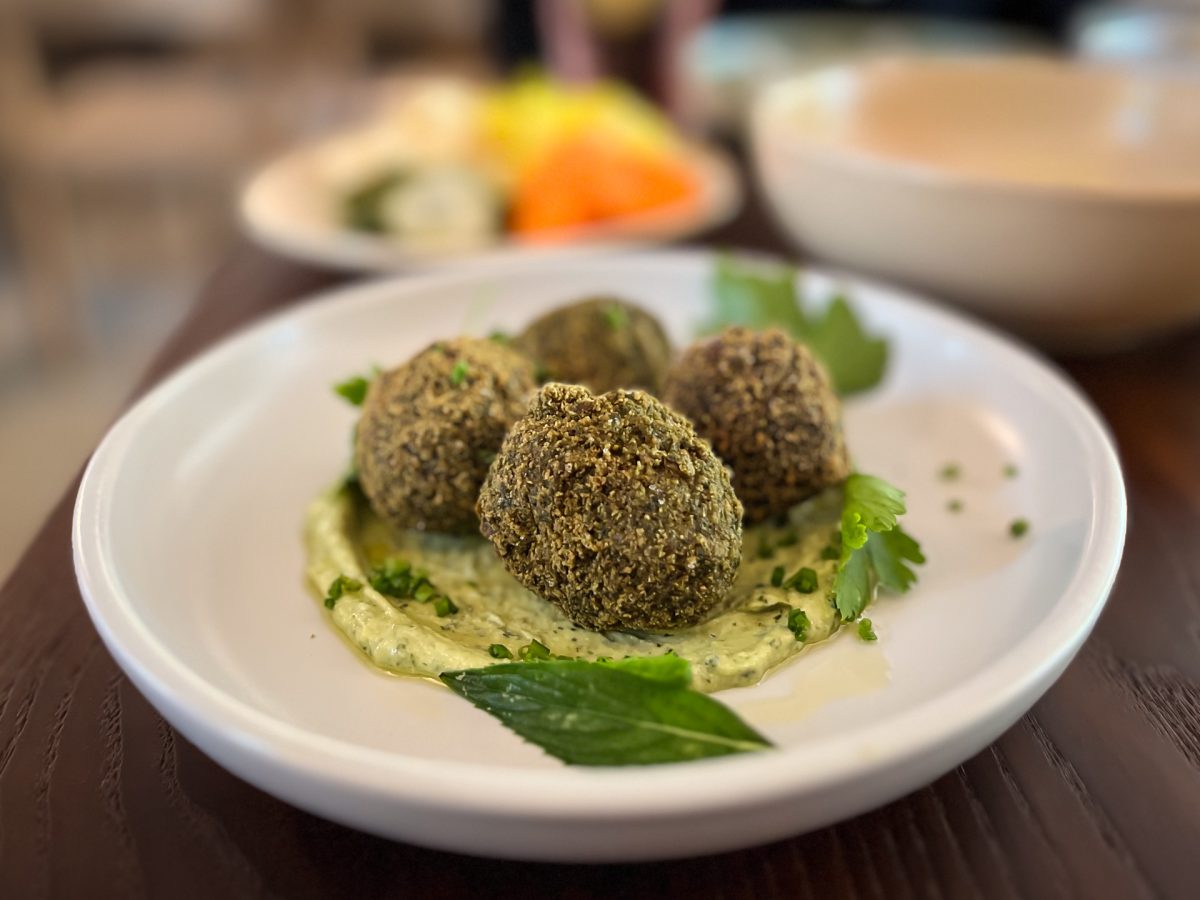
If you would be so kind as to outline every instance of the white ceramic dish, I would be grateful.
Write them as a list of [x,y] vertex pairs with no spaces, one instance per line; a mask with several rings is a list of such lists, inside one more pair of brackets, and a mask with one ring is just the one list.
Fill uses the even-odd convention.
[[726,154],[711,145],[691,144],[684,152],[701,190],[697,203],[669,207],[561,233],[551,242],[529,243],[507,238],[477,249],[436,251],[409,246],[388,237],[354,232],[339,220],[338,195],[324,175],[326,150],[344,135],[298,149],[269,163],[249,180],[239,200],[240,220],[249,235],[267,248],[303,261],[342,269],[376,271],[425,271],[467,265],[494,269],[524,267],[541,261],[576,258],[678,240],[720,224],[735,214],[743,200],[737,172]]
[[[329,384],[373,362],[397,362],[438,336],[519,325],[564,300],[605,290],[628,296],[658,313],[680,342],[707,312],[710,256],[674,253],[544,266],[520,272],[431,276],[358,285],[286,312],[221,344],[153,390],[114,426],[88,467],[77,501],[73,533],[76,568],[87,607],[105,643],[140,690],[188,739],[237,775],[305,809],[377,834],[470,853],[551,860],[623,860],[695,854],[754,844],[822,825],[887,802],[935,778],[992,741],[1049,687],[1089,633],[1115,577],[1124,535],[1125,501],[1117,459],[1103,427],[1076,390],[1042,362],[981,327],[885,288],[851,283],[854,301],[870,325],[891,337],[894,358],[884,386],[847,404],[847,436],[859,466],[909,489],[909,529],[922,540],[930,561],[911,595],[877,601],[870,611],[881,640],[867,645],[848,632],[808,651],[756,687],[717,695],[778,744],[779,750],[701,763],[638,769],[587,770],[562,767],[438,685],[379,674],[361,662],[331,628],[321,605],[303,588],[300,525],[306,504],[345,466],[353,412],[331,393]],[[962,464],[963,480],[948,485],[936,473],[948,459]],[[1012,540],[1007,524],[1021,515],[1033,523],[1027,539]],[[805,285],[819,295],[831,282],[812,274]],[[964,500],[964,513],[947,512],[950,497]],[[1021,467],[1015,480],[1001,476],[1008,462]]]
[[1122,346],[1200,319],[1200,255],[1193,251],[1200,236],[1200,83],[1153,74],[1033,59],[985,57],[953,60],[894,60],[834,69],[777,83],[761,96],[751,116],[756,172],[781,222],[799,243],[823,259],[918,286],[964,305],[1051,346],[1079,350]]

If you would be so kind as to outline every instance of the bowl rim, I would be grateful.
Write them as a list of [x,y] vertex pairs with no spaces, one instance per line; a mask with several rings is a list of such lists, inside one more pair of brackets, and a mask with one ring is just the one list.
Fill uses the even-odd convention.
[[908,186],[947,192],[970,190],[982,193],[1061,203],[1098,203],[1126,206],[1200,207],[1200,181],[1163,186],[1131,186],[1117,182],[1105,184],[1066,184],[1027,180],[1020,177],[955,170],[929,162],[898,157],[849,142],[833,145],[811,139],[802,128],[783,129],[779,123],[800,95],[817,90],[834,79],[858,78],[865,72],[887,68],[903,70],[964,68],[1006,70],[1039,69],[1074,78],[1115,77],[1133,83],[1166,82],[1194,92],[1200,109],[1200,83],[1185,76],[1158,71],[1139,70],[1135,75],[1120,66],[1096,61],[1064,61],[1031,54],[948,55],[931,58],[902,54],[839,64],[775,79],[754,98],[749,117],[752,143],[759,158],[769,142],[774,151],[794,159],[881,180],[894,180]]

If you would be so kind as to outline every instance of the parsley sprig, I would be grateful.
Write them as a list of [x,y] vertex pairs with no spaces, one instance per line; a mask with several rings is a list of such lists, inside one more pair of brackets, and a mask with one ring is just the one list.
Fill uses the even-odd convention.
[[797,292],[795,271],[790,268],[768,268],[743,264],[726,255],[717,260],[713,284],[715,315],[711,325],[714,330],[735,325],[753,328],[780,327],[806,345],[823,363],[839,393],[846,395],[870,389],[881,381],[887,367],[888,345],[886,340],[868,333],[845,296],[837,294],[822,312],[814,312]]
[[841,553],[834,588],[835,605],[844,620],[851,621],[859,616],[869,601],[876,585],[898,593],[905,593],[918,578],[911,565],[925,563],[919,544],[898,525],[898,518],[906,512],[903,492],[880,478],[856,473],[845,480],[841,523]]

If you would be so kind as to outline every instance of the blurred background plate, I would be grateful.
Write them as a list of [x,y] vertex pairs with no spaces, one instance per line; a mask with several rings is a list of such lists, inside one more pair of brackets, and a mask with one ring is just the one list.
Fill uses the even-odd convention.
[[715,146],[690,142],[682,148],[683,156],[698,185],[697,201],[683,206],[667,206],[644,213],[542,235],[536,243],[502,235],[493,243],[470,249],[432,249],[409,245],[398,238],[352,231],[342,223],[338,197],[323,174],[328,151],[343,135],[302,148],[269,163],[251,179],[238,201],[242,224],[252,237],[270,249],[305,262],[337,268],[369,270],[420,270],[462,265],[499,266],[524,265],[538,259],[588,255],[676,241],[720,225],[736,213],[742,203],[742,189],[735,167],[726,153]]

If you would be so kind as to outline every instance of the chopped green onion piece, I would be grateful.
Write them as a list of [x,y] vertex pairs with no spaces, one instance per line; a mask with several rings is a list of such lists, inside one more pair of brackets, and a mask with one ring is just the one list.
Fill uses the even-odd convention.
[[785,571],[784,566],[776,566],[772,571],[770,581],[771,585],[775,587],[781,587],[784,581]]
[[877,640],[877,636],[874,631],[872,623],[869,618],[864,618],[859,620],[858,629],[858,636],[864,641],[873,641]]
[[762,537],[759,542],[757,550],[757,557],[764,560],[771,559],[774,555],[774,550],[766,538]]
[[789,530],[779,539],[778,544],[779,547],[791,547],[796,545],[799,541],[799,535],[794,531]]
[[1009,533],[1014,538],[1020,538],[1026,534],[1029,530],[1031,524],[1024,518],[1014,520],[1009,527]]
[[806,640],[807,635],[810,625],[810,621],[803,609],[794,608],[789,612],[788,621],[788,627],[795,637],[796,640],[802,642]]
[[553,376],[549,369],[543,362],[537,361],[534,367],[534,378],[540,385],[553,380]]
[[422,603],[430,601],[438,593],[431,583],[424,581],[416,586],[412,592],[412,599]]
[[334,392],[355,406],[362,406],[370,384],[370,380],[362,376],[354,376],[335,385]]
[[498,329],[491,332],[488,337],[491,341],[502,344],[506,344],[510,343],[512,339],[511,335],[504,331]]
[[823,560],[838,560],[841,556],[841,552],[836,547],[829,545],[822,549],[819,557]]
[[960,478],[962,473],[961,466],[956,463],[947,463],[939,470],[938,477],[944,481],[954,481]]
[[956,513],[961,512],[963,508],[963,502],[959,499],[955,498],[948,501],[946,507],[949,512]]
[[793,589],[805,594],[811,594],[816,590],[818,583],[818,577],[816,572],[812,568],[806,567],[802,567],[787,580],[784,585],[786,588]]
[[450,379],[451,384],[456,387],[461,386],[468,376],[469,368],[467,361],[459,358],[456,362],[451,372]]
[[359,591],[363,586],[361,582],[345,575],[339,575],[329,586],[324,602],[326,608],[333,609],[337,601],[345,594]]
[[513,654],[504,644],[491,644],[488,649],[490,656],[497,659],[513,659]]
[[536,660],[547,660],[552,657],[547,646],[535,639],[530,643],[518,649],[518,655],[520,659],[525,661]]
[[1019,473],[1018,467],[1015,465],[1010,463],[1005,465],[1002,470],[1005,478],[1015,478]]
[[437,596],[432,601],[433,607],[436,614],[440,617],[448,616],[456,613],[460,610],[455,603],[447,596]]

